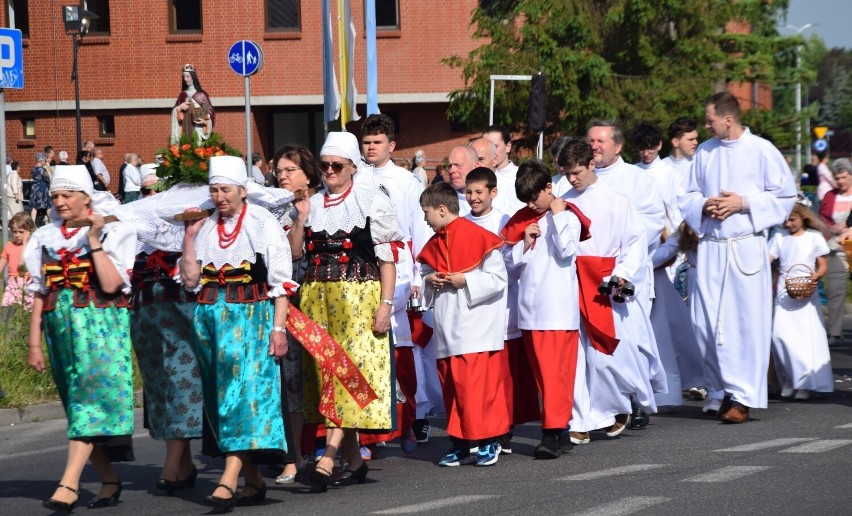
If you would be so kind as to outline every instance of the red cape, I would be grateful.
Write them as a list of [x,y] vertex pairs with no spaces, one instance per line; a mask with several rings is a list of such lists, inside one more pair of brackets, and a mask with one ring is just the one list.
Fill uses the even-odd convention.
[[428,265],[437,272],[444,273],[468,272],[478,267],[485,258],[492,250],[500,248],[504,243],[502,239],[489,231],[462,217],[458,217],[430,238],[417,257],[417,261]]
[[577,256],[576,260],[579,292],[579,304],[581,319],[593,347],[602,353],[609,355],[613,354],[619,342],[616,333],[613,312],[610,297],[600,293],[597,289],[604,277],[610,276],[615,265],[615,257]]
[[[538,221],[548,212],[538,213],[528,207],[524,207],[517,212],[510,219],[501,231],[501,235],[508,244],[513,245],[522,240],[527,226],[532,223]],[[580,242],[591,238],[590,228],[591,222],[576,206],[569,202],[565,201],[566,209],[575,214],[581,223]]]

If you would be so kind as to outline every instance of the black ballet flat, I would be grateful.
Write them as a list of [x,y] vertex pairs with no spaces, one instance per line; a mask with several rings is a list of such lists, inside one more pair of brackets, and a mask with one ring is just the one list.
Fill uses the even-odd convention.
[[246,482],[246,483],[243,489],[247,488],[251,488],[255,490],[254,494],[245,496],[241,496],[237,499],[236,506],[243,506],[260,505],[265,501],[265,497],[267,493],[267,485],[264,483],[259,486]]
[[[56,512],[60,512],[71,513],[75,506],[76,506],[77,500],[70,503],[63,502],[52,499],[53,497],[43,501],[42,506]],[[59,484],[59,487],[69,490],[79,497],[79,490],[75,489],[63,484]]]
[[359,484],[363,484],[366,480],[368,469],[366,462],[362,462],[361,466],[355,470],[345,469],[334,481],[332,485],[335,487],[343,487],[351,485],[356,482]]
[[108,482],[102,482],[102,485],[118,485],[119,487],[117,491],[112,495],[108,497],[101,498],[94,500],[87,505],[87,509],[98,509],[116,506],[123,490],[123,486],[121,481],[110,481]]
[[205,501],[206,505],[229,512],[233,509],[237,501],[237,498],[235,490],[224,484],[220,483],[216,487],[223,487],[232,495],[228,498],[223,498],[212,495],[212,494],[205,497]]
[[333,482],[330,472],[316,466],[309,474],[309,480],[311,484],[311,492],[326,492],[328,488]]
[[162,478],[157,481],[156,486],[159,489],[166,491],[167,495],[171,496],[174,491],[194,487],[198,472],[197,468],[193,467],[192,471],[185,479],[179,480],[174,480],[174,481]]

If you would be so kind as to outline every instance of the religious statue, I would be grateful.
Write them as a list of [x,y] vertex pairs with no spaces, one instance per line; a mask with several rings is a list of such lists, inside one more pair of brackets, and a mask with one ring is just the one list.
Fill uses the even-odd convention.
[[182,77],[182,90],[176,101],[171,118],[171,143],[177,143],[183,133],[191,141],[196,138],[200,142],[209,138],[215,124],[215,111],[208,95],[201,86],[196,73],[195,68],[191,63],[183,66]]

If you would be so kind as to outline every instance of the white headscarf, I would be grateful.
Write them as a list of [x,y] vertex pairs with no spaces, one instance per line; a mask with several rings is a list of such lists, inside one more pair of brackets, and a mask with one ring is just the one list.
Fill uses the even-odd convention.
[[141,181],[141,187],[145,188],[149,188],[156,184],[160,179],[157,175],[156,172],[158,165],[157,163],[150,163],[148,164],[143,164],[140,169]]
[[321,156],[325,155],[343,157],[348,159],[357,165],[361,162],[360,144],[354,134],[346,132],[330,132],[319,154]]
[[227,184],[245,186],[247,182],[247,167],[245,162],[240,158],[236,156],[212,156],[209,162],[209,177],[208,184]]
[[56,165],[53,170],[54,171],[49,188],[50,193],[60,190],[75,191],[80,191],[92,198],[94,190],[92,180],[87,168],[83,165]]

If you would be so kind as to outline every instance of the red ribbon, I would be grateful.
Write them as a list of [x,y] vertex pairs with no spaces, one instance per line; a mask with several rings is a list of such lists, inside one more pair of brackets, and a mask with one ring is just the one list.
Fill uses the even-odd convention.
[[396,264],[399,260],[399,250],[405,248],[405,244],[401,241],[394,241],[390,243],[391,249],[393,254],[394,262]]
[[166,251],[157,250],[148,256],[144,267],[149,270],[154,271],[158,268],[170,278],[175,276],[178,270],[178,266],[171,267],[164,259]]
[[73,264],[76,265],[81,262],[78,258],[77,251],[71,251],[65,248],[60,248],[57,252],[60,258],[63,270],[64,286],[67,288],[71,287],[69,273],[69,265]]

